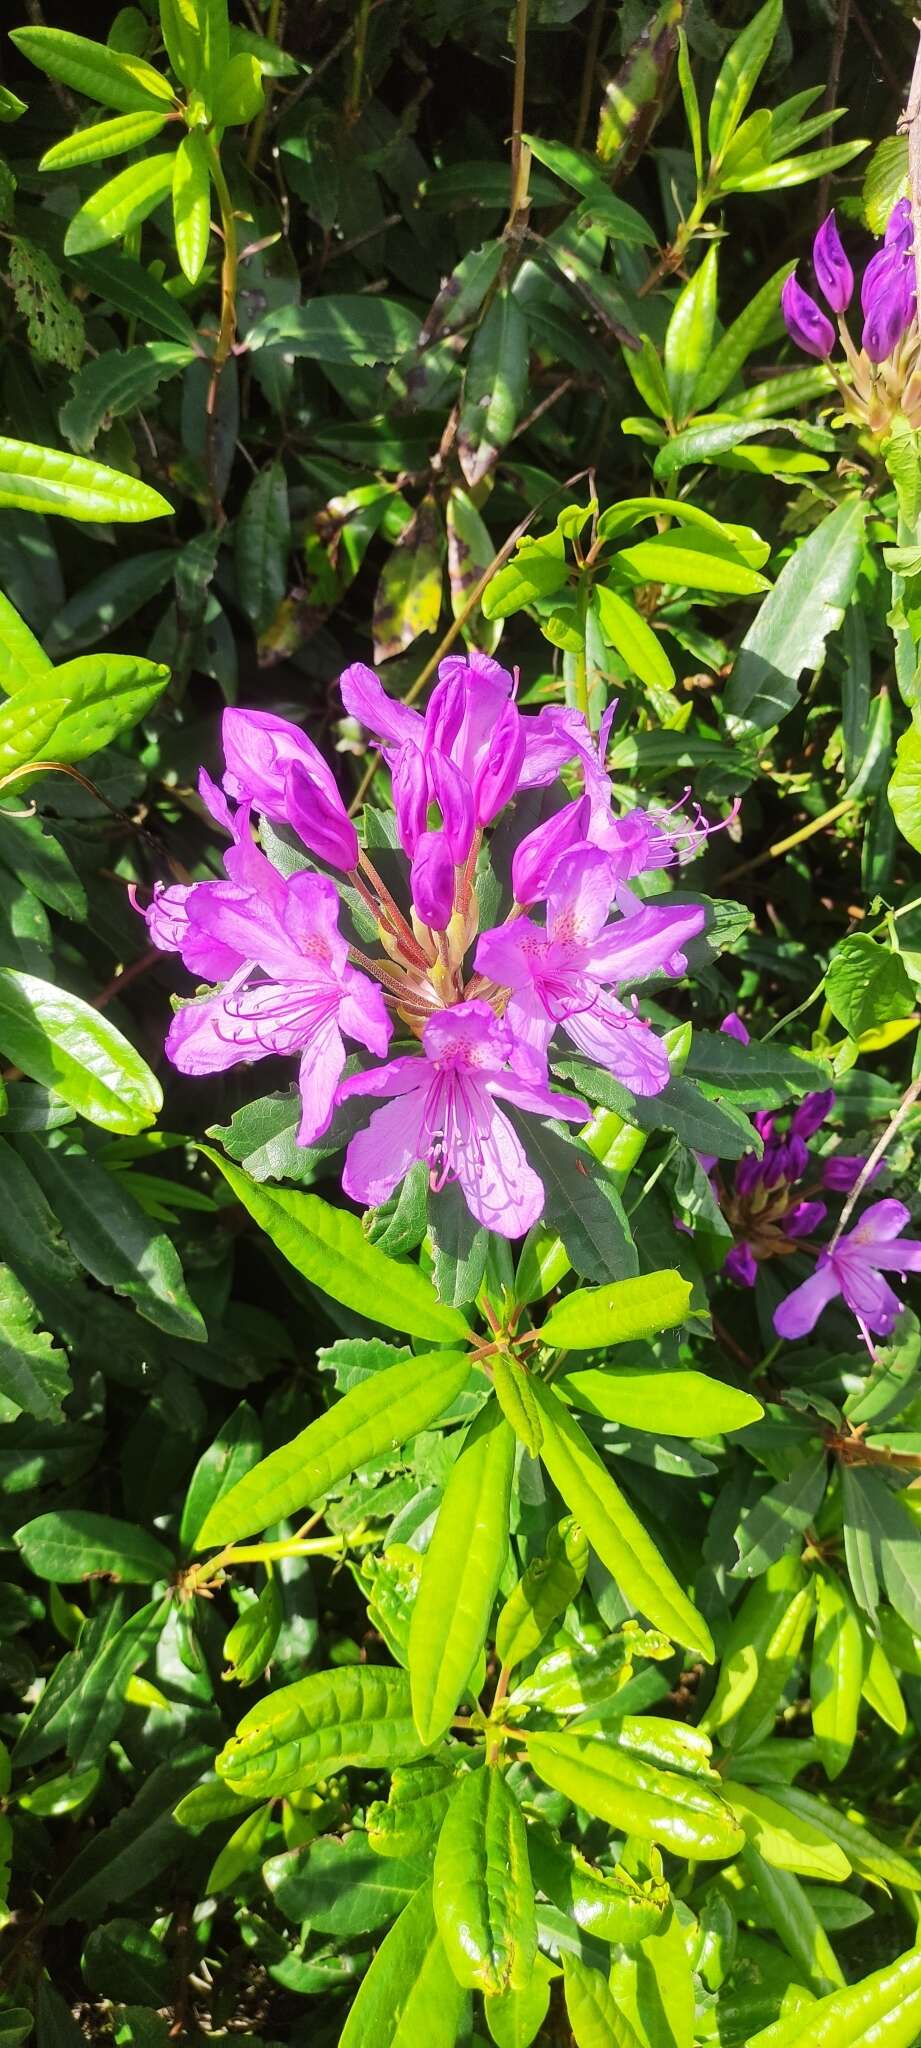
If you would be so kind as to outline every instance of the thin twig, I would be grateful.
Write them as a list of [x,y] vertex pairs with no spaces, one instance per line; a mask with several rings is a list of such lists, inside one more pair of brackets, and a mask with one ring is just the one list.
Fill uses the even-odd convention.
[[919,303],[921,303],[921,35],[919,37],[906,109],[899,126],[908,136],[909,191],[912,217],[916,281]]
[[575,149],[583,148],[589,118],[603,21],[606,10],[606,0],[595,0],[586,42],[579,102],[573,141]]
[[[836,109],[837,105],[843,57],[849,19],[851,0],[839,0],[826,88],[821,107],[830,114]],[[822,178],[818,188],[816,221],[819,226],[827,213],[831,181],[830,173]],[[831,125],[818,140],[824,141],[831,131]]]
[[728,870],[722,876],[723,881],[733,880],[758,868],[808,840],[824,830],[856,806],[856,798],[847,798],[780,841],[774,843],[755,857]]
[[526,47],[529,0],[517,0],[516,13],[515,69],[514,76],[511,148],[511,209],[513,214],[519,210],[519,182],[521,161],[526,69]]

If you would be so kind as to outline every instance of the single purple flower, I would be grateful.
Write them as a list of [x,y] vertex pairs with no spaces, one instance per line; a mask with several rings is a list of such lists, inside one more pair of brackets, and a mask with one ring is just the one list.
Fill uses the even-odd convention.
[[855,1228],[821,1253],[814,1272],[781,1303],[774,1314],[774,1327],[780,1337],[795,1340],[810,1334],[824,1308],[839,1294],[856,1318],[866,1342],[870,1345],[870,1332],[885,1337],[890,1335],[902,1305],[883,1275],[888,1269],[902,1274],[921,1270],[921,1241],[897,1239],[910,1220],[910,1210],[898,1200],[886,1198],[867,1208]]
[[590,811],[590,799],[583,795],[567,804],[521,840],[515,850],[512,862],[512,883],[515,902],[525,908],[546,899],[554,870],[563,854],[585,843]]
[[338,929],[339,896],[331,879],[304,871],[285,880],[251,844],[247,857],[247,879],[194,886],[186,904],[190,924],[207,942],[223,947],[239,963],[221,991],[185,1005],[173,1017],[165,1045],[169,1057],[184,1074],[208,1074],[272,1054],[301,1054],[299,1077],[302,1111],[297,1142],[308,1145],[327,1128],[346,1055],[343,1032],[383,1058],[393,1030],[378,987],[348,964],[348,943]]
[[786,281],[781,294],[781,308],[787,330],[792,340],[806,353],[821,360],[826,359],[832,352],[835,336],[832,324],[813,298],[798,283],[794,273]]
[[[865,1155],[849,1155],[839,1152],[825,1158],[820,1162],[823,1187],[830,1191],[840,1193],[849,1193],[856,1184],[867,1163]],[[874,1179],[883,1166],[881,1160],[868,1178]]]
[[801,1140],[807,1140],[819,1130],[826,1120],[834,1105],[835,1095],[832,1089],[809,1093],[793,1112],[790,1125],[790,1132]]
[[482,935],[477,948],[476,968],[499,986],[512,990],[506,1019],[522,1052],[537,1070],[545,1066],[548,1048],[558,1025],[582,1053],[606,1067],[636,1094],[655,1095],[666,1086],[670,1072],[667,1053],[647,1022],[606,990],[606,983],[635,981],[653,973],[683,972],[685,963],[680,948],[703,927],[704,913],[700,907],[661,908],[629,902],[629,913],[610,925],[611,880],[609,862],[597,849],[575,849],[557,862],[548,895],[546,927],[521,917]]
[[481,1225],[507,1238],[519,1238],[540,1218],[545,1193],[517,1134],[496,1101],[499,1097],[538,1115],[584,1123],[589,1113],[582,1101],[553,1093],[547,1086],[510,1070],[513,1036],[485,1002],[473,1000],[434,1015],[423,1028],[423,1057],[398,1057],[379,1069],[355,1075],[339,1086],[339,1101],[362,1094],[390,1098],[348,1146],[342,1187],[356,1201],[375,1207],[387,1199],[417,1161],[427,1164],[434,1189],[456,1178],[473,1215]]
[[813,243],[813,262],[819,286],[829,306],[837,313],[843,313],[849,305],[854,290],[854,275],[839,234],[833,209],[820,226]]
[[916,307],[916,293],[914,259],[911,252],[884,248],[873,258],[864,275],[862,287],[862,300],[865,316],[861,345],[872,362],[880,363],[891,354],[914,318]]
[[724,1264],[724,1271],[736,1284],[750,1288],[755,1286],[758,1273],[758,1264],[754,1253],[749,1245],[743,1242],[735,1245],[728,1251]]
[[890,213],[884,236],[884,245],[888,247],[894,246],[903,250],[911,249],[913,242],[913,226],[911,204],[907,197],[896,202]]
[[234,801],[247,802],[275,821],[291,823],[305,844],[320,858],[348,870],[355,866],[358,854],[358,836],[345,808],[334,775],[318,750],[297,726],[274,715],[231,707],[222,714],[222,738],[226,765],[223,780],[226,792]]
[[433,931],[445,931],[450,921],[453,909],[455,878],[454,864],[445,833],[427,830],[420,838],[412,861],[411,880],[414,907],[421,921]]

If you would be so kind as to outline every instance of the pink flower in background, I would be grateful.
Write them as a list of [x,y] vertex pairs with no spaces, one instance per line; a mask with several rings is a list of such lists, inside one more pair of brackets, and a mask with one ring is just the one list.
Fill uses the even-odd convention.
[[902,1274],[921,1270],[921,1241],[899,1238],[910,1219],[910,1210],[896,1199],[882,1199],[864,1211],[857,1226],[820,1254],[815,1271],[780,1304],[774,1314],[774,1326],[779,1336],[793,1340],[810,1334],[824,1308],[839,1294],[854,1315],[868,1344],[871,1332],[881,1336],[889,1336],[903,1304],[883,1276],[887,1270]]

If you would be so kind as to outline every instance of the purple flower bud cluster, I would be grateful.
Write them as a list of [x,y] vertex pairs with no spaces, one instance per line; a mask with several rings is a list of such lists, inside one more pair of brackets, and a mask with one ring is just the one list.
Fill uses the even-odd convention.
[[[145,914],[152,943],[174,953],[209,991],[178,1007],[166,1038],[168,1056],[184,1074],[205,1075],[274,1054],[299,1058],[300,1142],[308,1146],[328,1130],[338,1104],[364,1095],[381,1104],[348,1146],[342,1184],[357,1201],[375,1206],[388,1198],[417,1160],[426,1163],[433,1189],[456,1178],[476,1220],[502,1236],[518,1237],[541,1216],[545,1191],[501,1102],[537,1116],[587,1122],[586,1104],[550,1086],[550,1048],[578,1049],[638,1094],[656,1095],[669,1081],[668,1054],[637,1005],[636,983],[686,971],[685,947],[706,922],[701,906],[642,901],[632,884],[649,872],[690,858],[710,830],[702,817],[639,808],[618,816],[604,763],[610,714],[597,740],[577,711],[551,705],[531,714],[518,710],[513,677],[484,654],[445,659],[425,713],[391,699],[372,670],[356,663],[340,679],[343,704],[380,747],[391,770],[396,833],[406,862],[404,885],[386,886],[346,809],[330,767],[299,727],[267,713],[229,708],[223,716],[223,790],[201,771],[200,796],[228,840],[224,879],[155,889]],[[476,872],[487,828],[521,796],[544,789],[545,820],[519,838],[512,857],[512,902],[503,923],[481,932]],[[273,866],[254,837],[260,816],[288,828],[317,863],[286,876]],[[373,951],[341,928],[342,900],[374,918]],[[361,1070],[343,1075],[350,1045],[362,1048]],[[386,1058],[397,1022],[407,1049]]]
[[[882,245],[864,269],[859,296],[863,315],[862,348],[872,363],[879,364],[891,356],[916,315],[916,290],[911,209],[905,198],[892,209]],[[837,315],[848,345],[843,319],[854,294],[855,278],[832,211],[819,228],[813,243],[813,265],[818,284],[828,306]],[[785,281],[781,301],[784,320],[790,337],[804,352],[823,361],[831,355],[835,341],[835,328],[817,301],[800,285],[794,273]]]
[[[809,1152],[809,1143],[824,1127],[835,1102],[833,1089],[810,1093],[794,1111],[780,1120],[775,1113],[759,1112],[751,1119],[763,1142],[763,1155],[746,1154],[736,1168],[732,1190],[715,1189],[735,1238],[723,1269],[738,1285],[754,1287],[760,1262],[815,1247],[803,1245],[826,1220],[829,1209],[821,1194],[849,1194],[866,1170],[865,1156],[838,1152],[822,1157]],[[896,1200],[884,1199],[868,1206],[850,1233],[835,1232],[830,1244],[817,1250],[815,1271],[780,1303],[772,1318],[779,1337],[797,1340],[810,1334],[824,1308],[839,1294],[854,1315],[871,1352],[871,1334],[887,1338],[903,1305],[882,1275],[883,1268],[904,1274],[921,1270],[921,1242],[899,1238],[911,1218],[908,1208]],[[732,1012],[720,1028],[746,1044],[749,1035],[742,1021]],[[875,1178],[878,1166],[866,1178]]]

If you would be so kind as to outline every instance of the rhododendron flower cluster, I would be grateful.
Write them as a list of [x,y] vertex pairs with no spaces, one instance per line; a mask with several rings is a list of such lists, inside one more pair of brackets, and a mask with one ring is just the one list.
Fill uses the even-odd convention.
[[[845,317],[855,290],[855,277],[832,211],[820,226],[813,243],[813,266],[821,293],[836,319],[835,324],[793,273],[784,284],[781,302],[786,327],[793,341],[806,353],[828,363],[841,393],[846,412],[878,433],[884,431],[897,411],[916,425],[921,417],[921,372],[918,361],[917,297],[911,207],[907,198],[894,205],[886,227],[883,243],[865,267],[859,289],[863,319],[860,350],[854,343]],[[830,361],[835,344],[836,326],[849,371],[846,377]]]
[[[299,727],[267,713],[229,708],[223,716],[223,790],[202,771],[202,799],[228,836],[224,879],[156,889],[144,913],[154,945],[177,952],[191,973],[212,987],[176,1009],[166,1049],[180,1071],[198,1076],[271,1055],[298,1056],[301,1108],[298,1141],[308,1146],[328,1131],[338,1105],[362,1096],[381,1103],[348,1145],[342,1180],[347,1194],[372,1207],[385,1201],[415,1163],[424,1162],[434,1191],[456,1179],[477,1222],[506,1237],[521,1236],[543,1213],[544,1189],[509,1110],[582,1124],[590,1109],[551,1085],[552,1049],[579,1050],[637,1095],[654,1096],[669,1082],[668,1053],[638,1006],[637,983],[686,972],[685,947],[706,924],[700,905],[644,899],[636,886],[647,873],[689,858],[710,830],[700,815],[635,808],[619,816],[604,763],[611,714],[595,737],[578,711],[552,705],[530,714],[517,708],[513,677],[484,653],[444,660],[425,713],[392,700],[372,670],[355,664],[341,678],[342,703],[381,748],[392,774],[394,836],[405,864],[403,882],[384,879],[343,803],[332,770]],[[256,841],[261,818],[299,842],[303,866],[282,874]],[[502,814],[512,842],[504,900],[483,841]],[[354,1048],[361,1048],[356,1071],[343,1071]],[[480,898],[494,906],[485,930]]]
[[[872,1349],[871,1335],[889,1337],[903,1305],[882,1274],[884,1268],[901,1274],[921,1270],[921,1242],[900,1237],[910,1220],[910,1211],[900,1202],[887,1198],[868,1206],[850,1233],[837,1229],[827,1247],[808,1243],[828,1219],[828,1206],[822,1195],[848,1195],[861,1180],[868,1184],[878,1172],[863,1155],[836,1151],[819,1156],[809,1150],[809,1141],[822,1133],[836,1101],[833,1089],[809,1093],[788,1116],[758,1111],[751,1120],[764,1145],[760,1156],[749,1152],[737,1164],[732,1185],[727,1189],[716,1179],[713,1186],[735,1239],[723,1269],[739,1285],[754,1287],[760,1263],[810,1249],[816,1258],[815,1271],[783,1300],[773,1314],[774,1328],[782,1338],[798,1339],[811,1333],[823,1309],[839,1295],[855,1317],[868,1348]],[[720,1028],[743,1043],[749,1043],[748,1030],[733,1012]],[[702,1162],[710,1172],[716,1163],[709,1159]]]

